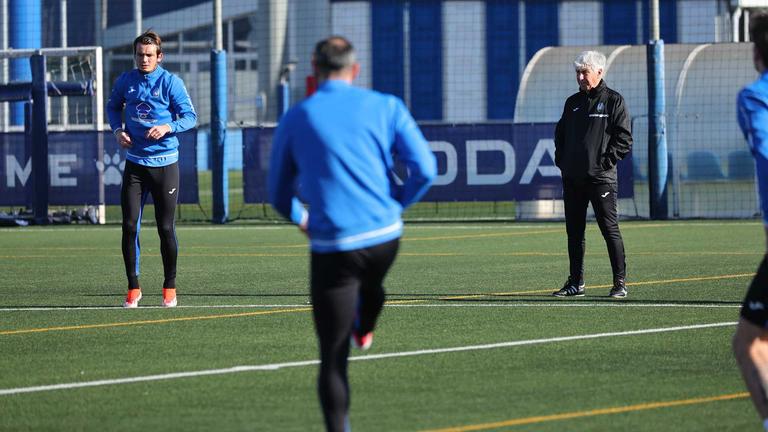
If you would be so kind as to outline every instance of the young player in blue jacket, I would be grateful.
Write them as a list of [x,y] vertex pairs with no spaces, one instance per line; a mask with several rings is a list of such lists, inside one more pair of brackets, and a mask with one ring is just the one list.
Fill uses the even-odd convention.
[[[436,162],[427,142],[402,102],[397,97],[351,86],[359,71],[352,45],[342,37],[334,36],[319,42],[314,51],[313,64],[320,86],[315,94],[287,112],[280,122],[273,143],[269,177],[269,200],[278,212],[298,225],[309,237],[311,253],[311,294],[315,327],[319,338],[321,363],[318,381],[319,394],[327,431],[348,431],[349,391],[347,377],[347,361],[350,343],[367,350],[372,341],[372,333],[385,300],[383,281],[396,256],[402,229],[401,212],[425,193],[436,174]],[[393,172],[393,159],[401,160],[408,169],[408,175],[399,186]],[[309,206],[306,211],[299,199]]]
[[[134,55],[137,68],[122,74],[116,81],[107,104],[109,122],[119,145],[127,150],[126,160],[121,191],[122,222],[122,250],[128,281],[128,293],[123,306],[130,308],[137,307],[142,295],[138,279],[140,258],[139,235],[141,216],[147,197],[151,194],[154,202],[157,227],[161,242],[161,253],[164,271],[163,294],[162,306],[176,307],[176,281],[177,243],[175,231],[175,211],[179,189],[178,148],[179,142],[175,134],[194,128],[197,116],[183,81],[160,67],[163,56],[160,37],[152,31],[147,31],[134,40]],[[124,127],[122,117],[123,112],[125,119]]]
[[[762,260],[744,299],[737,328],[733,340],[733,348],[736,359],[756,409],[763,422],[764,429],[768,432],[768,317],[768,254]],[[762,12],[750,16],[750,37],[753,42],[753,59],[755,67],[760,74],[760,78],[746,87],[739,93],[737,103],[738,122],[755,159],[758,188],[765,232],[768,240],[768,14]]]

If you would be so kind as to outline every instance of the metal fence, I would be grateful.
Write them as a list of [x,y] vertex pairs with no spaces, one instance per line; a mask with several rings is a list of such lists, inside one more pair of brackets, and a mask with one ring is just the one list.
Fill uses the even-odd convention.
[[[242,178],[248,178],[248,128],[275,126],[286,89],[289,104],[299,103],[306,95],[312,49],[318,40],[332,34],[343,34],[355,45],[362,70],[357,85],[401,96],[421,124],[445,127],[443,135],[431,141],[438,157],[443,182],[451,175],[446,144],[459,149],[460,169],[467,169],[467,142],[491,140],[487,134],[466,135],[467,125],[478,125],[477,131],[487,131],[500,124],[550,124],[558,120],[565,98],[576,90],[571,61],[581,49],[601,49],[610,59],[605,81],[625,96],[633,119],[635,143],[631,172],[633,195],[620,201],[620,213],[626,217],[648,217],[647,73],[644,44],[650,39],[649,0],[429,0],[409,1],[337,0],[222,0],[223,49],[227,52],[227,118],[226,167],[229,173],[229,219],[275,219],[267,205],[249,202]],[[740,2],[721,0],[660,0],[660,31],[666,45],[666,95],[669,160],[669,217],[754,217],[758,211],[755,195],[754,168],[735,121],[735,94],[740,87],[755,78],[745,30],[751,10],[739,7]],[[131,43],[140,30],[151,28],[163,36],[164,67],[183,78],[199,114],[196,156],[200,203],[182,205],[181,219],[207,221],[211,215],[211,53],[215,33],[213,1],[173,0],[158,2],[135,0],[6,0],[1,36],[3,49],[96,45],[103,47],[103,93],[107,95],[117,75],[134,67]],[[405,217],[424,219],[501,219],[562,217],[562,205],[556,194],[543,200],[508,198],[516,193],[462,193],[467,181],[458,172],[455,193],[416,206]],[[501,191],[518,189],[525,166],[514,167],[512,176],[501,160],[509,155],[504,145],[479,154],[475,169],[506,182],[493,186]],[[92,122],[84,101],[51,103],[50,125],[53,130],[75,130],[78,124]],[[7,132],[23,132],[23,124],[9,103],[0,104],[0,128]],[[53,75],[69,78],[93,66],[87,61],[70,59],[51,69]],[[23,68],[4,60],[3,82],[24,79]],[[544,150],[534,175],[545,180],[552,167],[551,155]],[[514,151],[523,144],[494,135],[493,141],[506,141]],[[120,219],[116,211],[108,219]]]

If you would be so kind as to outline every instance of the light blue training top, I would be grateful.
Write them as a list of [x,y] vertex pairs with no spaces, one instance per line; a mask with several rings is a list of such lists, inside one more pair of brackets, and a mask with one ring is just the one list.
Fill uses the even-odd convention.
[[749,146],[756,163],[756,170],[760,202],[764,224],[768,227],[768,70],[761,77],[741,90],[737,99],[737,115],[739,124]]
[[[169,165],[178,161],[178,150],[179,143],[176,134],[193,128],[196,124],[197,114],[182,80],[159,66],[154,71],[145,74],[136,69],[123,73],[116,81],[107,104],[108,119],[113,132],[123,127],[122,114],[125,110],[125,130],[131,138],[132,146],[128,150],[126,159],[141,165],[157,167]],[[172,131],[159,140],[152,140],[145,138],[145,134],[152,126],[169,124]]]
[[[273,141],[268,184],[270,202],[280,214],[299,225],[307,217],[311,251],[321,253],[353,250],[377,245],[400,237],[402,233],[401,212],[425,194],[436,174],[436,160],[419,128],[401,100],[394,96],[352,86],[341,80],[328,80],[321,85],[316,93],[288,111],[281,120]],[[408,170],[408,177],[398,182],[393,172],[394,158],[404,163]],[[308,213],[300,203],[308,203]]]

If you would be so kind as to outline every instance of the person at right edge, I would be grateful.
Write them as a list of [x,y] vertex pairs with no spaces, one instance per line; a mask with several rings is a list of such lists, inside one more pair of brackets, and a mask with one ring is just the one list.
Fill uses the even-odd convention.
[[[768,333],[768,260],[768,256],[764,255],[756,274],[751,283],[743,302],[732,345],[734,354],[756,410],[763,422],[764,429],[768,431]],[[764,229],[768,240],[768,61],[768,14],[764,9],[750,15],[749,30],[750,38],[753,42],[753,63],[760,76],[757,80],[743,88],[737,98],[737,115],[739,125],[746,139],[756,164],[757,186],[761,206]]]
[[625,281],[626,271],[624,246],[618,223],[617,194],[617,163],[629,154],[632,144],[630,117],[623,98],[619,93],[607,87],[603,79],[606,57],[597,51],[584,51],[575,59],[574,64],[579,91],[566,100],[562,116],[557,124],[555,132],[555,163],[561,170],[570,269],[569,277],[561,289],[552,294],[556,297],[573,297],[585,295],[584,269],[585,237],[587,206],[591,202],[598,225],[607,245],[613,276],[613,286],[609,294],[612,298],[623,298],[627,296]]

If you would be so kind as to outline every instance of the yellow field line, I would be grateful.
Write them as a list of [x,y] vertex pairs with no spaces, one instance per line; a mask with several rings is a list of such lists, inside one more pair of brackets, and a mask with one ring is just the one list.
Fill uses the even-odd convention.
[[765,254],[765,251],[756,249],[755,251],[742,252],[736,251],[697,251],[693,252],[685,251],[659,251],[637,252],[632,252],[631,255],[641,255],[645,256],[662,255],[676,255],[689,256],[693,255],[706,256],[729,255],[741,256],[754,255],[761,256]]
[[[287,248],[291,249],[298,248],[307,248],[307,243],[290,245],[272,244],[263,244],[253,243],[255,244],[237,246],[225,245],[200,245],[196,246],[192,245],[184,246],[184,249],[247,249],[270,248],[284,249]],[[14,248],[16,250],[27,250],[66,251],[101,251],[115,249],[111,247],[59,247],[31,246],[27,247],[22,246]]]
[[[524,236],[531,234],[563,233],[565,231],[564,225],[561,227],[538,230],[515,232],[493,233],[476,234],[472,234],[445,236],[409,237],[404,237],[401,242],[418,241],[449,240],[464,239],[498,237]],[[629,225],[625,227],[631,229],[660,228],[673,226],[673,224],[648,224],[640,226]],[[625,229],[624,225],[621,229]]]
[[399,252],[398,255],[401,256],[411,256],[440,257],[444,257],[448,256],[453,257],[460,257],[467,256],[467,254],[446,252],[447,253],[435,253],[427,252],[429,253],[406,252]]
[[[229,253],[207,254],[192,254],[180,253],[178,257],[194,257],[198,258],[203,257],[307,257],[309,253]],[[65,258],[82,258],[85,256],[79,255],[69,255],[65,257],[58,255],[0,255],[0,259],[20,259],[39,258],[43,259],[48,258],[54,258],[58,259]],[[160,253],[149,253],[143,252],[141,257],[159,257]],[[99,254],[100,257],[123,257],[118,253],[112,254]]]
[[515,232],[495,233],[475,234],[440,236],[416,237],[404,237],[400,242],[425,241],[446,240],[467,239],[478,238],[501,237],[522,236],[531,234],[564,233],[564,228],[558,228],[556,229],[550,229],[534,231]]
[[[478,254],[472,254],[456,252],[401,252],[400,256],[447,257],[484,257],[488,256],[507,257],[517,257],[528,256],[541,257],[566,256],[567,252],[509,252]],[[653,256],[673,255],[696,256],[763,256],[764,251],[745,252],[731,251],[705,251],[695,252],[656,251],[652,252],[633,252],[632,255]],[[220,253],[197,253],[189,254],[180,252],[179,257],[193,257],[197,258],[204,257],[307,257],[309,252],[304,253],[274,253],[256,252],[250,253],[246,252]],[[0,255],[0,259],[13,259],[82,258],[83,256],[69,254],[66,258],[59,255]],[[118,253],[112,254],[98,254],[102,257],[120,257]],[[160,253],[143,253],[143,256],[152,257],[158,257]],[[602,256],[603,252],[586,253],[586,256]]]
[[[311,311],[310,307],[269,311],[249,312],[234,314],[213,315],[205,316],[174,318],[158,320],[133,321],[128,322],[56,327],[0,331],[0,336],[5,335],[24,334],[57,331],[77,330],[151,324],[158,324],[174,322],[210,319],[231,318],[293,312]],[[685,278],[627,283],[630,286],[700,281],[747,277],[755,276],[753,273]],[[440,297],[439,300],[457,300],[495,296],[511,296],[552,292],[552,288],[544,290],[538,290],[502,293],[477,294]],[[409,304],[426,302],[431,299],[414,299],[408,300],[387,301],[387,304]],[[612,285],[598,285],[591,288],[606,288]]]
[[213,245],[191,246],[185,246],[185,248],[194,249],[218,249],[222,248],[229,249],[242,249],[265,248],[307,248],[308,245],[306,243],[298,244],[261,244],[255,243],[251,245],[232,246],[230,245],[225,246],[221,245]]
[[59,258],[58,256],[50,255],[0,255],[0,259],[20,259],[41,258]]
[[428,301],[425,299],[413,299],[411,300],[391,300],[386,301],[387,306],[388,305],[396,305],[407,304],[422,303]]
[[[634,286],[660,284],[664,284],[688,282],[729,279],[749,277],[753,277],[756,273],[747,273],[743,274],[739,274],[712,276],[681,278],[654,281],[626,282],[626,286]],[[442,300],[458,300],[462,299],[483,297],[490,296],[512,296],[553,292],[556,289],[548,289],[499,293],[480,294],[476,294],[461,296],[454,296],[439,298]],[[593,285],[588,288],[611,288],[611,284]]]
[[521,418],[489,423],[430,430],[422,432],[462,432],[486,430],[514,426],[534,424],[585,417],[590,417],[640,411],[654,409],[700,404],[746,398],[750,395],[746,392],[715,396],[659,402],[646,403],[619,407],[613,407],[584,411],[580,411],[558,414]]
[[218,253],[216,254],[179,254],[180,257],[247,257],[307,257],[309,253],[278,253],[280,254],[272,253]]
[[[563,227],[543,230],[533,231],[496,233],[473,234],[445,236],[417,237],[403,237],[400,242],[419,241],[454,240],[461,239],[484,238],[497,237],[520,236],[531,234],[535,234],[563,232]],[[96,250],[103,250],[103,248],[83,247],[56,247],[52,248],[46,247],[21,247],[22,250],[54,250],[58,251],[79,250],[87,251]],[[270,245],[260,245],[256,244],[251,246],[243,245],[245,246],[227,247],[227,249],[242,248],[307,248],[307,244],[283,245],[272,244]],[[250,254],[220,254],[186,255],[189,256],[295,256],[293,255]],[[217,247],[215,246],[187,246],[184,248],[195,249],[209,249]],[[0,258],[36,258],[39,256],[0,256]]]
[[154,320],[131,321],[126,322],[68,326],[16,330],[0,331],[0,335],[9,335],[61,331],[91,329],[100,328],[108,328],[139,325],[154,324],[160,324],[176,322],[201,320],[231,318],[237,318],[250,316],[265,315],[284,313],[310,311],[311,307],[304,307],[302,308],[297,308],[266,311],[250,312],[230,314],[213,315],[173,318]]
[[676,226],[676,224],[670,223],[655,223],[653,224],[644,224],[640,225],[630,224],[623,224],[621,227],[622,231],[624,229],[631,229],[654,228],[664,228],[669,227]]
[[[696,252],[680,251],[660,251],[638,252],[632,252],[631,255],[654,256],[670,255],[677,256],[730,256],[762,256],[766,251],[756,250],[751,252],[728,251],[700,251]],[[483,254],[463,254],[466,256],[566,256],[567,252],[515,252]],[[605,252],[595,252],[593,253],[586,253],[585,256],[602,256]]]
[[[655,284],[668,283],[687,282],[698,281],[713,280],[728,279],[748,277],[753,277],[756,273],[745,273],[741,274],[734,274],[728,275],[710,276],[683,278],[671,279],[659,281],[649,281],[633,282],[629,282],[625,285],[632,286]],[[604,287],[609,287],[612,285],[604,285]]]

